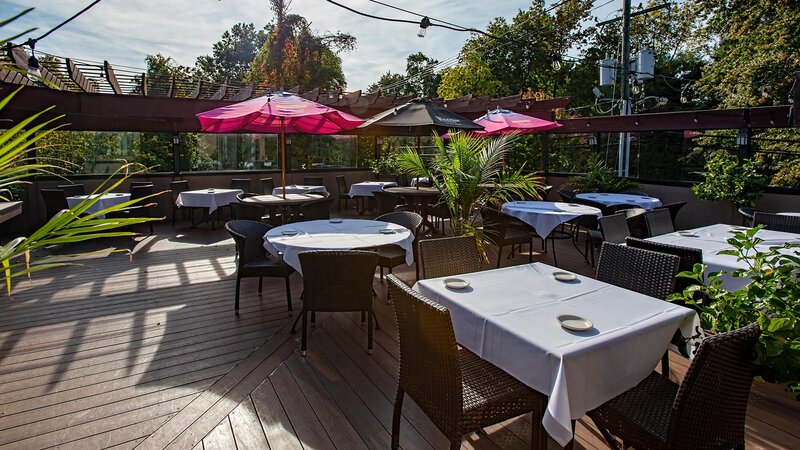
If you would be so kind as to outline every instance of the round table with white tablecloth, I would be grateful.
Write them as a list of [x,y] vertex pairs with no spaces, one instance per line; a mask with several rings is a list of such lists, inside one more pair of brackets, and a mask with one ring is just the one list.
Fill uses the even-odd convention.
[[502,212],[508,215],[515,217],[532,226],[538,235],[544,239],[559,225],[583,215],[594,215],[598,217],[602,217],[602,213],[599,209],[590,206],[573,203],[554,202],[544,201],[515,201],[506,203],[502,207]]
[[282,253],[284,261],[300,273],[302,273],[298,254],[303,251],[314,250],[341,250],[368,249],[391,244],[395,244],[406,250],[406,263],[410,265],[414,263],[413,250],[414,235],[411,230],[396,224],[371,220],[345,219],[338,222],[334,220],[318,220],[288,224],[271,229],[264,235],[264,248],[272,254]]
[[104,194],[97,194],[73,196],[66,198],[69,207],[72,208],[85,199],[101,197],[83,213],[87,214],[92,214],[112,206],[129,201],[131,198],[131,194],[127,193],[108,193]]
[[577,198],[596,202],[607,206],[628,205],[642,208],[648,211],[658,207],[662,206],[661,200],[653,197],[629,194],[615,193],[580,193],[576,195]]
[[374,181],[367,181],[365,182],[355,183],[350,186],[349,195],[353,197],[357,196],[372,197],[374,191],[381,191],[388,187],[398,186],[396,182]]
[[[300,185],[288,185],[285,189],[286,194],[301,194],[318,193],[325,194],[328,192],[324,186]],[[280,187],[275,187],[272,192],[273,195],[280,195],[284,192],[284,188]]]

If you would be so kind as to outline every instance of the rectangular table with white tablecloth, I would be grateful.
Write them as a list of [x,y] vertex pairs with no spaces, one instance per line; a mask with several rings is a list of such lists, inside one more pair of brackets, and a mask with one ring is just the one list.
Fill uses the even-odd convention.
[[[94,198],[101,197],[83,213],[87,214],[92,214],[112,206],[129,201],[131,198],[131,193],[108,193],[104,194],[98,194],[71,196],[66,198],[69,207],[73,208],[81,202],[89,198]],[[100,218],[105,218],[101,214]]]
[[233,203],[238,202],[237,195],[244,193],[239,189],[214,189],[208,189],[187,191],[181,192],[176,200],[177,206],[184,207],[194,207],[207,208],[210,215],[220,207]]
[[[418,292],[449,309],[458,343],[507,372],[525,384],[550,398],[542,423],[546,431],[563,447],[573,438],[571,421],[635,386],[652,372],[667,348],[676,329],[687,337],[700,334],[698,316],[690,309],[582,276],[571,282],[557,281],[553,276],[557,268],[541,263],[530,264],[460,275],[470,286],[462,291],[446,288],[442,278],[418,281],[414,287]],[[593,321],[593,328],[584,332],[569,331],[561,327],[556,317],[561,314],[577,315]]]

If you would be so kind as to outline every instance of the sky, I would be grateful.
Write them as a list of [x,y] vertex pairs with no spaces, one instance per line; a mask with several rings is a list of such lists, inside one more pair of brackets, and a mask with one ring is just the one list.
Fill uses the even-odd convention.
[[[171,57],[180,65],[193,66],[197,57],[211,53],[213,44],[219,40],[223,32],[240,22],[253,23],[260,29],[272,19],[268,0],[103,0],[90,10],[36,44],[36,50],[57,55],[93,61],[107,60],[114,66],[145,67],[144,58],[149,54],[159,53]],[[365,89],[387,71],[404,73],[406,56],[419,51],[442,62],[456,56],[470,34],[431,27],[425,38],[416,37],[418,26],[380,21],[359,16],[322,0],[292,0],[289,12],[301,15],[308,19],[316,33],[345,32],[357,37],[357,49],[341,55],[349,91]],[[518,10],[527,8],[531,2],[522,0],[419,0],[415,1],[385,0],[384,2],[463,26],[482,29],[496,16],[511,20]],[[3,29],[3,36],[10,36],[31,27],[39,28],[29,36],[37,37],[91,3],[87,0],[0,0],[2,20],[28,7],[37,9]],[[366,0],[336,0],[359,11],[384,16],[418,21],[418,17],[393,10]]]

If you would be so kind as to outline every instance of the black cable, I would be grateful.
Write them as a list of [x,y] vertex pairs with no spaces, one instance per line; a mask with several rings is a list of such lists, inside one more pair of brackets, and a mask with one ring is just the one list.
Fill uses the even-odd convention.
[[29,43],[31,41],[35,42],[45,38],[46,37],[68,23],[87,11],[102,0],[94,0],[93,2],[72,16],[62,22],[42,35],[37,38],[33,39],[29,39]]
[[381,5],[393,9],[413,15],[423,18],[423,17],[427,17],[432,20],[456,27],[462,28],[466,31],[467,27],[449,22],[436,18],[418,13],[395,6],[387,3],[376,0],[367,0],[373,3]]

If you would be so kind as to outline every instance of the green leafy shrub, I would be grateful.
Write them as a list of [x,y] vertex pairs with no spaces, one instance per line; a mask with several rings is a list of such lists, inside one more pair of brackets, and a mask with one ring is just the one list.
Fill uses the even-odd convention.
[[403,172],[403,168],[400,162],[400,158],[401,150],[390,150],[390,151],[383,153],[379,158],[371,160],[369,166],[375,175],[395,175],[400,176]]
[[730,272],[730,276],[737,278],[747,278],[752,281],[741,289],[731,292],[722,287],[725,271],[709,273],[707,283],[703,277],[708,266],[697,264],[691,272],[682,272],[678,276],[692,279],[698,283],[677,294],[671,296],[669,300],[679,300],[699,308],[702,328],[717,333],[738,329],[754,322],[759,322],[762,333],[754,349],[757,370],[756,375],[769,382],[787,384],[790,391],[800,393],[800,286],[798,276],[800,265],[800,244],[786,244],[779,246],[770,246],[765,252],[762,245],[763,240],[755,235],[763,227],[756,227],[743,232],[735,232],[728,242],[733,248],[718,253],[736,257],[737,261],[744,262],[747,267]]
[[739,164],[736,158],[725,152],[715,152],[707,160],[704,174],[705,180],[691,188],[698,198],[708,200],[730,201],[737,208],[748,206],[754,206],[756,202],[762,195],[768,179],[759,173],[753,160],[747,160]]
[[578,192],[595,192],[614,193],[629,189],[638,188],[638,183],[628,178],[617,176],[615,170],[604,163],[598,155],[593,155],[587,160],[588,170],[585,174],[569,178],[565,184],[567,186]]

